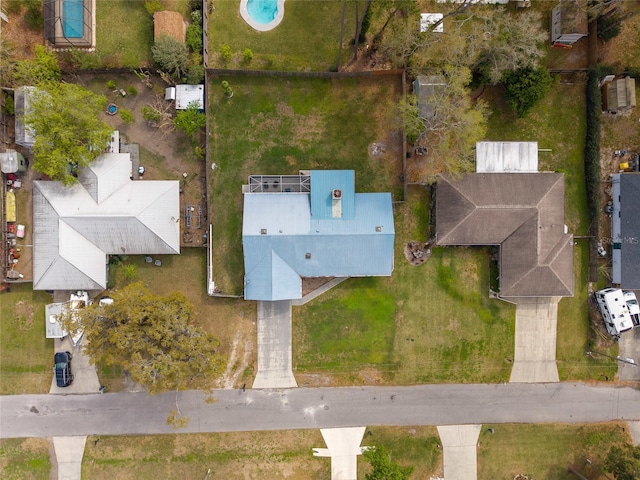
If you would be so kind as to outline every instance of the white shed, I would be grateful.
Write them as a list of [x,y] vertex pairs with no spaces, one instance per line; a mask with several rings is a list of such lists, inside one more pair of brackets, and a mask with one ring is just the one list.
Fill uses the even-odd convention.
[[176,110],[184,110],[188,108],[190,104],[195,103],[198,105],[199,110],[204,110],[204,85],[188,85],[184,84],[182,85],[177,85],[174,87],[170,87],[165,90],[165,100],[175,100],[175,106]]

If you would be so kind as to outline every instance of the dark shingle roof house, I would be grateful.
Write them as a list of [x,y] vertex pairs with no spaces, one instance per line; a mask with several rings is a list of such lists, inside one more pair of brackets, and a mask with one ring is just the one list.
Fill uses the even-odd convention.
[[574,287],[572,235],[565,233],[564,216],[564,179],[562,174],[552,173],[476,173],[457,178],[440,175],[437,186],[436,224],[438,245],[500,245],[500,297],[528,297],[573,296]]
[[312,171],[295,176],[252,176],[244,190],[243,241],[245,277],[245,299],[272,301],[302,298],[302,277],[311,277],[391,276],[394,265],[394,225],[391,193],[355,193],[355,177],[353,171]]
[[614,284],[619,284],[622,289],[640,290],[640,173],[623,173],[612,175],[612,197],[613,201],[612,224],[612,280]]

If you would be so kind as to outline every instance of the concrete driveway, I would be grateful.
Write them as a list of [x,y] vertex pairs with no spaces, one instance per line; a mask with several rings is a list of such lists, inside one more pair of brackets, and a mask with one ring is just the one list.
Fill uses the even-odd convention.
[[621,359],[635,362],[635,366],[624,362],[619,362],[618,375],[619,379],[623,381],[640,381],[640,328],[635,328],[630,331],[621,334],[619,344],[619,355]]
[[472,480],[477,479],[477,445],[478,439],[481,429],[481,425],[452,425],[448,426],[438,426],[437,429],[443,446],[444,480]]
[[292,314],[290,301],[278,301],[274,302],[264,301],[257,301],[257,323],[258,369],[252,388],[262,389],[269,388],[287,388],[298,387],[292,372],[292,327],[291,322]]
[[[51,394],[76,394],[99,393],[100,384],[95,365],[90,364],[88,356],[83,353],[83,342],[85,341],[84,337],[78,346],[73,346],[68,336],[63,339],[54,339],[54,351],[51,356],[51,371],[52,379],[50,391]],[[53,369],[54,353],[59,351],[70,351],[73,357],[71,362],[72,372],[74,379],[70,386],[62,388],[56,387],[55,377],[53,373]]]
[[510,382],[524,382],[528,383],[549,382],[558,382],[559,378],[556,361],[557,309],[561,297],[536,297],[516,300],[516,325],[514,363],[511,374]]

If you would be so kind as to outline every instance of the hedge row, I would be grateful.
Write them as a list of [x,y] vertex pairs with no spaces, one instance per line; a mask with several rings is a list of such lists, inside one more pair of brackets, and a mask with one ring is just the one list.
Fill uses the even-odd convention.
[[585,165],[585,174],[587,201],[591,223],[592,231],[597,232],[600,207],[600,129],[601,103],[601,94],[599,84],[599,78],[601,74],[601,69],[599,65],[594,65],[589,68],[587,73],[586,96],[586,137],[584,157]]

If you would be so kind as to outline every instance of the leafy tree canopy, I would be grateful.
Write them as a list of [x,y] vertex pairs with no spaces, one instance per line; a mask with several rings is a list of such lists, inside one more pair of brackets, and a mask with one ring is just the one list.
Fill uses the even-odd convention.
[[57,58],[53,52],[48,50],[42,45],[36,45],[34,49],[34,60],[21,60],[16,62],[13,83],[16,86],[31,85],[38,85],[47,82],[55,82],[60,80],[61,73]]
[[614,445],[610,449],[603,465],[605,470],[615,476],[616,480],[636,480],[640,478],[640,445],[634,446],[629,444]]
[[193,307],[182,292],[174,292],[162,297],[151,293],[140,283],[135,283],[112,293],[113,304],[100,306],[97,302],[82,310],[77,316],[64,318],[62,323],[70,332],[82,327],[88,340],[85,349],[93,362],[118,367],[128,372],[133,380],[147,387],[150,393],[200,387],[219,374],[224,367],[224,361],[219,351],[219,342],[201,328],[192,324]]
[[193,139],[200,130],[206,126],[206,117],[204,113],[200,111],[199,106],[197,102],[193,102],[188,105],[187,109],[178,112],[174,121],[175,126]]
[[503,75],[502,82],[505,88],[505,98],[513,110],[517,113],[518,117],[524,117],[538,101],[545,97],[550,90],[554,81],[553,78],[546,68],[540,67],[535,69],[531,68],[525,68],[507,72]]
[[153,60],[164,70],[170,74],[177,77],[181,77],[187,72],[189,65],[188,49],[184,44],[169,36],[163,34],[155,43],[151,48]]
[[364,452],[364,457],[371,465],[373,469],[371,473],[365,474],[366,480],[407,480],[413,470],[413,466],[403,467],[391,461],[391,456],[385,447],[378,446],[371,448]]
[[417,74],[443,68],[447,65],[470,68],[473,72],[481,72],[488,83],[498,83],[505,71],[528,67],[536,68],[546,52],[542,46],[547,39],[547,32],[543,29],[540,13],[528,9],[512,14],[506,8],[476,4],[451,4],[444,7],[451,10],[445,13],[444,25],[445,33],[431,31],[421,32],[416,28],[414,17],[395,15],[385,28],[384,34],[379,38],[378,50],[396,65],[408,66],[412,73]]
[[[421,95],[420,100],[414,96],[400,102],[399,110],[409,141],[415,141],[417,146],[428,146],[429,152],[425,158],[416,157],[408,164],[407,175],[410,182],[429,183],[436,174],[445,172],[455,174],[467,172],[472,170],[475,143],[485,137],[487,128],[488,110],[485,103],[479,100],[473,101],[466,86],[470,81],[471,74],[468,68],[447,66],[442,72],[440,84],[430,89],[430,95]],[[420,102],[431,106],[427,114],[418,107]]]
[[29,96],[29,110],[24,114],[23,122],[35,132],[34,156],[33,168],[54,180],[61,180],[67,185],[75,183],[74,169],[88,165],[103,152],[108,142],[113,129],[99,119],[99,115],[107,103],[106,97],[95,94],[77,85],[64,83],[50,82],[39,86],[35,92]]

